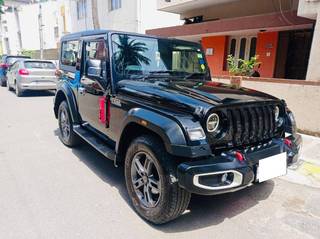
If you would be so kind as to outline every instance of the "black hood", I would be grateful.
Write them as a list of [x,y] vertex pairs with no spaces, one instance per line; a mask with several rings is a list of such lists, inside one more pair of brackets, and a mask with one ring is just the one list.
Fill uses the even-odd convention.
[[261,92],[245,88],[235,88],[230,85],[209,81],[187,80],[172,80],[164,81],[150,80],[146,81],[132,80],[123,80],[118,83],[119,89],[119,93],[142,99],[156,105],[156,106],[168,108],[172,110],[185,111],[197,115],[205,113],[211,108],[216,106],[250,102],[277,100],[277,98]]

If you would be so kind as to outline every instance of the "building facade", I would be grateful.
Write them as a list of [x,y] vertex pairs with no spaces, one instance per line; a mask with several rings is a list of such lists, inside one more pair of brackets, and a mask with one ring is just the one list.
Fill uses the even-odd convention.
[[[306,9],[313,6],[308,6],[312,1],[315,5],[318,0],[299,0],[275,0],[158,0],[158,9],[162,11],[179,14],[181,19],[185,21],[183,26],[173,26],[165,28],[151,29],[146,32],[149,34],[180,38],[193,41],[201,42],[206,52],[208,62],[213,75],[228,75],[227,59],[228,55],[232,55],[236,58],[247,59],[255,55],[259,56],[260,67],[258,70],[261,76],[267,78],[308,79],[319,80],[320,74],[317,76],[311,72],[315,61],[313,51],[318,40],[316,40],[316,34],[314,30],[316,25],[316,13],[307,16]],[[302,7],[301,2],[306,6]]]
[[298,15],[304,17],[311,19],[315,21],[316,21],[314,30],[313,34],[313,38],[311,50],[310,54],[308,70],[307,75],[307,79],[320,81],[320,66],[319,68],[320,62],[320,1],[318,0],[300,0],[299,2]]
[[49,58],[57,58],[57,53],[53,52],[58,48],[61,35],[72,31],[70,26],[71,20],[69,16],[69,1],[61,0],[56,1],[41,1],[41,3],[36,3],[33,1],[5,1],[4,14],[1,15],[1,32],[2,54],[12,54],[14,55],[21,54],[26,51],[35,52],[39,53],[41,46],[44,51],[50,53]]
[[[73,32],[98,28],[132,32],[145,33],[146,29],[170,26],[175,25],[179,25],[183,22],[179,20],[179,15],[165,12],[157,10],[157,0],[74,0],[70,4]],[[97,27],[94,23],[96,23]]]
[[37,52],[38,57],[40,48],[44,49],[46,58],[58,58],[57,50],[61,36],[67,33],[95,29],[108,29],[133,32],[144,33],[146,29],[178,25],[183,23],[178,15],[157,10],[157,0],[46,0],[39,1],[31,0],[22,0],[20,1],[5,1],[4,13],[1,17],[1,38],[2,54],[20,54],[26,51],[32,51]]

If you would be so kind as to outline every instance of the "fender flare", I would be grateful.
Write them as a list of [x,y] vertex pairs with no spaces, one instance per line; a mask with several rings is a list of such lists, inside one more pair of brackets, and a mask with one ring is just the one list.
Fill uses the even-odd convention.
[[67,82],[63,81],[59,86],[56,93],[54,101],[54,110],[56,118],[58,117],[58,113],[57,115],[58,109],[60,104],[63,99],[66,99],[68,106],[70,110],[71,117],[74,124],[80,124],[81,122],[80,116],[79,116],[78,112],[78,108],[76,99],[72,89]]
[[119,146],[124,137],[126,137],[125,132],[127,126],[133,123],[137,124],[156,134],[161,138],[168,153],[176,156],[183,157],[193,158],[207,155],[211,154],[210,147],[206,145],[192,146],[188,145],[187,138],[181,127],[178,122],[163,115],[153,111],[147,109],[141,108],[134,108],[129,110],[120,130],[119,138],[118,138],[116,146],[116,152],[118,152]]
[[[187,145],[186,141],[185,136],[181,128],[175,121],[153,111],[145,109],[139,108],[134,108],[129,110],[120,130],[121,134],[118,141],[116,142],[120,142],[126,127],[131,123],[135,123],[153,132],[158,135],[162,139],[167,150],[170,151],[170,145]],[[118,150],[119,143],[117,143],[117,148]]]

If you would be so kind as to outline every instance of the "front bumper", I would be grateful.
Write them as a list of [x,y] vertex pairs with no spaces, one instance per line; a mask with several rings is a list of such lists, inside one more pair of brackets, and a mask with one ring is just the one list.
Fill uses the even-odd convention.
[[[286,153],[287,157],[287,166],[288,166],[297,161],[302,140],[300,135],[295,136],[290,136],[285,139],[275,139],[265,144],[239,151],[229,151],[217,156],[213,155],[206,159],[202,160],[182,163],[178,165],[177,176],[178,182],[181,187],[192,193],[204,195],[211,195],[231,192],[239,190],[251,185],[257,181],[257,171],[259,164],[259,160],[283,153]],[[236,156],[236,152],[240,152],[244,159],[245,160],[239,160]]]

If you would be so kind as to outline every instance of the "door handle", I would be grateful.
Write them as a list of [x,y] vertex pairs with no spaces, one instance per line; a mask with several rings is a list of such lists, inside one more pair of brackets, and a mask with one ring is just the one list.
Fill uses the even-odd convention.
[[79,86],[78,91],[80,95],[85,95],[86,93],[86,89],[82,87],[80,87]]

